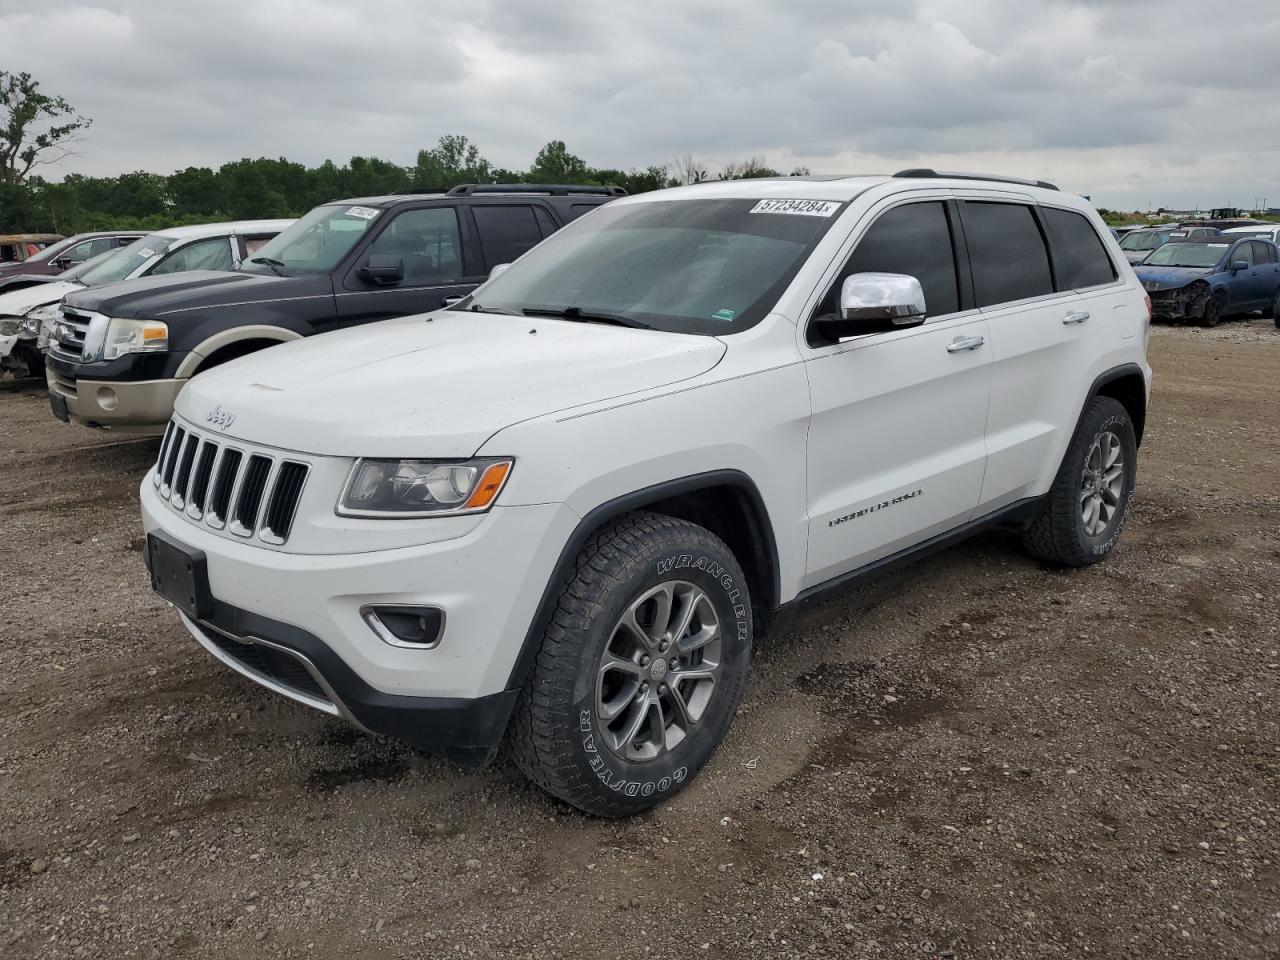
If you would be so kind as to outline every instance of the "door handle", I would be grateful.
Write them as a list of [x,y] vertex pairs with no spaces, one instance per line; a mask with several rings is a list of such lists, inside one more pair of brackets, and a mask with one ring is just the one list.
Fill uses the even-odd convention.
[[1079,310],[1077,311],[1070,311],[1065,314],[1062,320],[1064,325],[1073,325],[1082,323],[1088,320],[1091,316],[1089,311],[1085,310]]
[[442,307],[449,307],[461,301],[465,297],[461,296],[447,296],[442,299],[441,303]]
[[982,346],[986,340],[981,336],[973,336],[969,337],[959,337],[955,339],[947,345],[947,351],[951,353],[974,350]]

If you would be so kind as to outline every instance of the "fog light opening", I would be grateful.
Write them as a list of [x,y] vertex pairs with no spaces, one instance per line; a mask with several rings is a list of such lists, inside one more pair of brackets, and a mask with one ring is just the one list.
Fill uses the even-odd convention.
[[97,401],[100,408],[106,411],[111,411],[115,410],[118,404],[118,397],[116,393],[111,387],[98,387],[97,394]]
[[390,645],[413,649],[430,649],[438,645],[442,636],[445,618],[444,611],[437,607],[404,605],[369,605],[361,608],[361,615],[376,635]]

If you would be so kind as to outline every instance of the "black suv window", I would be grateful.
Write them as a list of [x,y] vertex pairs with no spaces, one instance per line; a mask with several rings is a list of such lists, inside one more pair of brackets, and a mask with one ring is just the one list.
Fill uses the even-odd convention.
[[232,269],[233,264],[232,253],[228,236],[195,241],[175,250],[148,272],[154,275],[170,274],[197,269],[228,271]]
[[1110,283],[1116,279],[1116,272],[1107,251],[1088,218],[1077,212],[1052,208],[1041,208],[1050,239],[1056,277],[1059,289],[1077,289]]
[[486,264],[489,269],[499,264],[510,263],[542,240],[543,235],[535,215],[533,206],[528,204],[498,206],[476,205],[472,209],[479,235],[481,248]]
[[962,215],[978,306],[991,306],[1054,292],[1047,250],[1030,205],[983,201],[962,203]]
[[859,241],[849,260],[817,310],[819,317],[838,312],[838,300],[844,279],[855,273],[884,272],[911,275],[921,283],[929,316],[936,316],[956,312],[959,308],[957,274],[951,232],[943,202],[918,202],[896,207],[881,215]]
[[461,241],[456,210],[451,206],[407,210],[397,215],[371,245],[367,254],[400,256],[404,266],[404,284],[409,285],[441,285],[458,282],[464,275]]

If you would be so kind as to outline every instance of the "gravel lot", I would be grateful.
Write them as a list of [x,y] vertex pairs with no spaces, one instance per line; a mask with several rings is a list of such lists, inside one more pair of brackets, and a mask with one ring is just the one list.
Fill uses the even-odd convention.
[[37,384],[0,382],[0,805],[0,955],[23,957],[491,957],[1244,958],[1280,955],[1280,335],[1269,319],[1205,330],[1156,328],[1151,344],[1157,383],[1129,527],[1110,561],[1083,572],[1043,569],[1008,535],[992,533],[808,610],[787,633],[762,647],[732,735],[700,779],[667,806],[631,822],[596,822],[546,798],[503,768],[472,772],[426,758],[279,699],[224,669],[199,649],[149,589],[141,559],[135,488],[157,448],[55,423]]

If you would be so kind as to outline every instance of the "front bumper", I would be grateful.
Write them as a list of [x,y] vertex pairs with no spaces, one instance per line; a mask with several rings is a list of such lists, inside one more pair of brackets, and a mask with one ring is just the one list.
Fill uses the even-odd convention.
[[[283,695],[373,731],[407,740],[421,749],[471,763],[489,760],[499,744],[519,691],[511,687],[514,666],[561,547],[576,524],[576,515],[561,503],[493,509],[460,537],[407,547],[363,551],[348,538],[342,554],[297,554],[232,539],[189,521],[160,497],[148,474],[140,489],[144,530],[204,553],[212,602],[205,620],[182,619],[203,647],[228,666]],[[439,645],[412,650],[383,641],[360,613],[369,604],[431,605],[446,611],[445,629]]]
[[70,419],[83,425],[132,434],[161,435],[171,415],[177,395],[187,380],[171,379],[138,382],[71,379],[50,364],[45,370],[49,393],[64,400]]
[[1158,320],[1198,319],[1203,316],[1211,293],[1210,289],[1202,284],[1194,284],[1180,288],[1157,291],[1148,291],[1152,306],[1152,318]]

